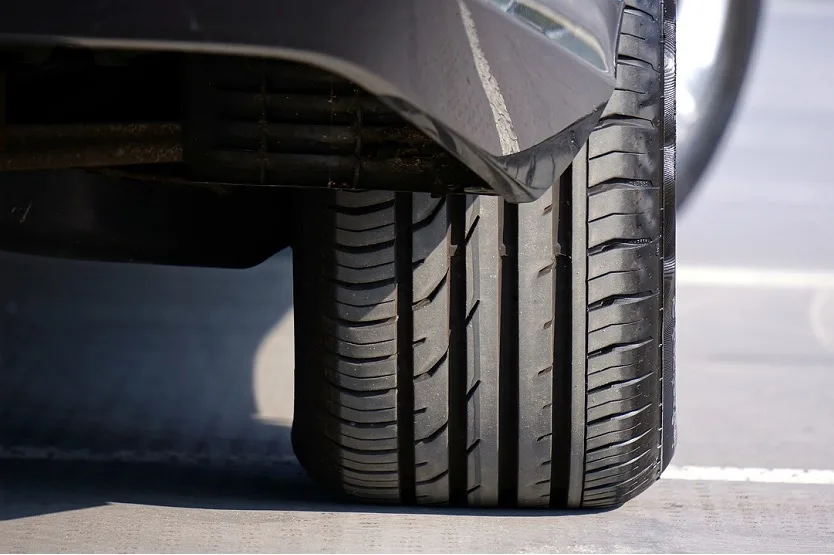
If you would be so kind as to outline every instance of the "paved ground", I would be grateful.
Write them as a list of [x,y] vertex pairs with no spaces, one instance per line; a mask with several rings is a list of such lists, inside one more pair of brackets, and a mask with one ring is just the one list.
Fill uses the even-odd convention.
[[[834,279],[834,183],[829,170],[834,133],[830,52],[834,51],[834,5],[804,0],[778,3],[767,15],[764,40],[748,93],[725,150],[698,196],[680,220],[678,368],[680,445],[674,464],[683,468],[619,511],[587,515],[518,512],[404,511],[351,505],[323,495],[310,486],[293,460],[287,437],[292,399],[292,312],[289,256],[282,256],[248,272],[119,266],[4,256],[0,260],[0,493],[0,551],[650,551],[834,551]],[[815,474],[758,474],[776,483],[735,483],[732,473],[708,468],[826,470]]]

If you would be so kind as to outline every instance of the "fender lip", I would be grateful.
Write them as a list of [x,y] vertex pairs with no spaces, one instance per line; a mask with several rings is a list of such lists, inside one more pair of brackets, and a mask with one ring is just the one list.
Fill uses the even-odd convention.
[[130,0],[78,0],[70,4],[61,0],[31,0],[12,8],[0,7],[0,44],[71,46],[241,55],[284,59],[311,64],[348,79],[382,99],[443,146],[484,179],[491,189],[513,203],[536,200],[566,169],[597,122],[614,89],[617,39],[623,10],[622,0],[307,0],[301,4],[265,0],[239,0],[235,2],[149,0],[138,5]]

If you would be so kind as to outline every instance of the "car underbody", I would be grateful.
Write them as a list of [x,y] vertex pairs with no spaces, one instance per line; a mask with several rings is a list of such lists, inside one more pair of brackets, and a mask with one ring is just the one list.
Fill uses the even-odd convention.
[[[569,0],[531,2],[499,1],[308,2],[303,5],[252,1],[235,4],[234,15],[220,2],[178,6],[160,1],[138,7],[128,2],[84,2],[69,4],[46,0],[0,12],[0,249],[49,255],[111,260],[240,267],[256,264],[287,245],[286,215],[297,188],[353,189],[500,195],[512,202],[527,202],[540,196],[567,167],[594,126],[613,89],[616,36],[623,5],[617,0],[597,0],[581,7]],[[355,24],[347,29],[342,23],[348,13]]]

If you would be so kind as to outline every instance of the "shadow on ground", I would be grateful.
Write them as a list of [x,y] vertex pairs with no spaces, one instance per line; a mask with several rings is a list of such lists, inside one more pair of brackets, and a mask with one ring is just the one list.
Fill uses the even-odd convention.
[[242,466],[224,469],[153,463],[103,463],[35,461],[7,461],[0,461],[0,473],[6,483],[0,487],[0,521],[88,508],[116,503],[185,508],[242,511],[350,512],[384,514],[439,514],[463,516],[506,517],[554,516],[576,514],[566,511],[479,510],[447,507],[419,508],[362,505],[335,493],[316,487],[296,463],[289,462],[272,466]]
[[[0,458],[7,467],[0,473],[2,518],[17,518],[38,509],[25,499],[36,497],[36,484],[62,481],[74,492],[75,484],[93,486],[103,474],[88,482],[74,468],[89,462],[121,480],[119,488],[130,489],[131,480],[145,474],[150,481],[137,481],[137,494],[152,483],[169,484],[168,475],[176,468],[184,480],[206,468],[210,471],[236,464],[246,468],[285,467],[294,461],[288,430],[292,411],[292,276],[290,251],[286,251],[250,270],[224,270],[83,262],[4,254],[0,256]],[[120,470],[99,464],[117,461],[130,465],[146,463],[123,481]],[[83,504],[102,501],[95,493],[79,494]],[[45,459],[57,461],[43,468],[44,475],[29,472]],[[21,498],[14,502],[17,483],[27,483]]]
[[[293,394],[292,274],[288,250],[251,270],[215,270],[81,262],[0,254],[0,517],[1,521],[118,503],[233,510],[345,511],[399,513],[401,508],[361,506],[312,484],[293,457],[289,436]],[[406,512],[474,514],[468,509],[426,508]],[[489,511],[488,516],[559,514],[552,512]]]
[[268,466],[245,466],[220,468],[154,463],[101,463],[5,460],[0,462],[0,472],[5,483],[0,488],[0,521],[119,503],[172,507],[237,511],[284,511],[434,514],[493,517],[565,516],[577,513],[566,511],[479,510],[447,507],[419,508],[362,505],[335,493],[323,490],[311,482],[296,463],[290,462]]

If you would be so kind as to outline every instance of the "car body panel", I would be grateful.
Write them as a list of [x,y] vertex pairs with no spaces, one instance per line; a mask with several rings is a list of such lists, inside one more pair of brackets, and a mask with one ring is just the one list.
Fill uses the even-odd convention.
[[623,9],[622,0],[311,0],[292,2],[271,0],[193,1],[150,0],[139,3],[126,0],[34,0],[0,7],[0,43],[147,49],[272,57],[308,63],[345,77],[386,101],[480,175],[494,191],[515,202],[534,200],[555,181],[585,142],[614,89],[617,37]]

